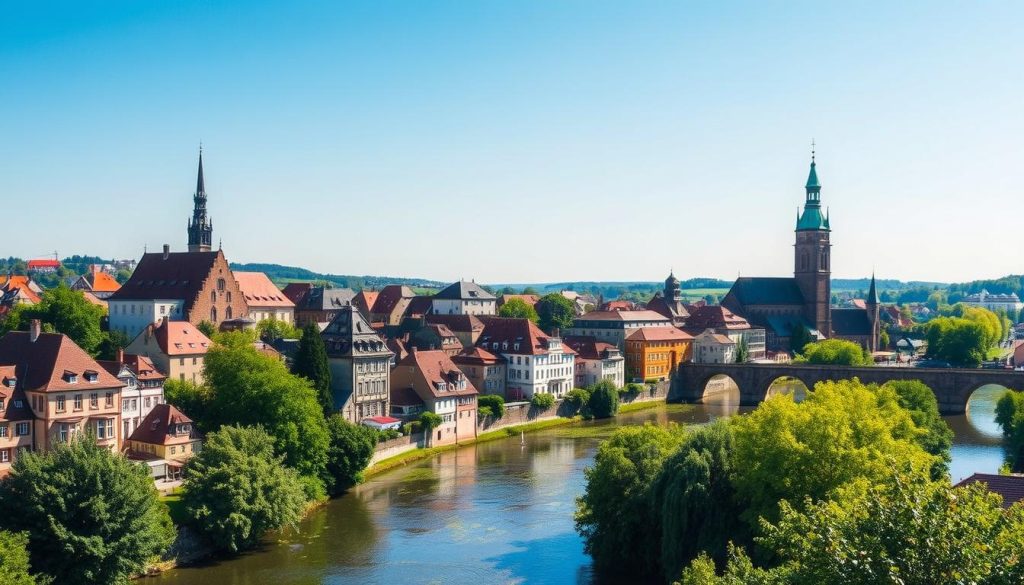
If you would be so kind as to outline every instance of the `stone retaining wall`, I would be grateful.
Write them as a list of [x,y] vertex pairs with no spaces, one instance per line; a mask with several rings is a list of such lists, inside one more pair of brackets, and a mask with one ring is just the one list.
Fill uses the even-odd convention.
[[423,433],[416,433],[411,435],[398,437],[378,444],[369,464],[372,465],[380,461],[424,446],[424,437]]

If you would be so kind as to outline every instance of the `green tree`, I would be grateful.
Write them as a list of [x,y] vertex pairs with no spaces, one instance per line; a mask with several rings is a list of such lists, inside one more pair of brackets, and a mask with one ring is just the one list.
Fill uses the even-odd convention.
[[310,381],[316,393],[317,399],[321,406],[325,417],[335,412],[331,387],[331,374],[326,349],[317,324],[310,322],[304,329],[297,349],[292,368],[292,373],[301,376]]
[[199,385],[191,381],[167,379],[164,384],[164,394],[167,402],[174,405],[189,416],[201,431],[216,430],[208,427],[210,420],[208,412],[212,399],[209,388],[203,385]]
[[926,331],[927,350],[926,355],[931,358],[948,361],[955,364],[974,367],[980,364],[985,358],[989,344],[990,332],[986,330],[985,318],[972,320],[959,317],[938,317],[928,323]]
[[793,328],[790,339],[790,344],[791,350],[795,353],[800,353],[806,345],[815,341],[809,330],[801,324]]
[[432,442],[433,438],[432,430],[441,425],[443,421],[440,416],[430,411],[424,411],[420,416],[418,420],[423,433],[428,438],[428,442]]
[[378,433],[374,429],[361,425],[355,425],[347,421],[338,413],[327,418],[327,424],[330,437],[330,445],[328,452],[327,472],[330,479],[329,491],[333,494],[339,494],[362,481],[362,473],[369,464],[378,441]]
[[285,464],[294,468],[302,475],[314,478],[324,477],[327,462],[328,434],[321,406],[309,381],[291,374],[282,362],[259,353],[244,333],[232,332],[219,335],[219,341],[207,353],[204,366],[204,375],[209,397],[201,427],[212,432],[224,425],[247,426],[261,425],[274,439],[277,454],[284,456]]
[[488,409],[490,416],[497,418],[503,417],[506,411],[504,398],[499,395],[480,395],[477,400],[479,412],[482,416],[484,412],[484,409]]
[[902,408],[892,387],[866,386],[855,379],[819,383],[802,403],[794,403],[791,395],[783,394],[768,399],[752,412],[733,421],[735,436],[735,469],[739,470],[733,482],[740,500],[747,506],[742,516],[754,529],[760,516],[772,520],[778,519],[778,502],[783,499],[801,503],[806,496],[818,501],[828,497],[838,488],[863,479],[873,484],[892,473],[891,461],[908,462],[920,469],[930,470],[935,458],[919,447],[918,438],[922,432],[914,423],[909,412]]
[[0,530],[0,583],[7,585],[36,585],[37,581],[29,572],[29,557],[27,548],[29,543],[27,533],[14,533]]
[[538,314],[534,307],[519,298],[512,298],[503,304],[499,311],[498,316],[506,318],[525,318],[537,323],[539,319]]
[[951,456],[951,450],[953,439],[953,431],[941,416],[935,394],[932,389],[919,380],[905,380],[903,381],[891,381],[884,385],[894,391],[899,405],[908,411],[915,425],[924,431],[917,438],[918,444],[927,452],[936,458],[932,468],[932,478],[936,480],[946,477]]
[[197,329],[210,339],[212,339],[217,335],[218,331],[217,327],[211,322],[207,320],[203,320],[197,325]]
[[548,393],[535,393],[531,398],[530,403],[534,408],[544,410],[552,407],[555,403],[555,399],[553,395]]
[[103,333],[103,338],[97,350],[97,359],[106,360],[116,360],[117,353],[128,345],[130,341],[124,333],[116,331],[108,331]]
[[729,541],[748,541],[749,529],[738,519],[741,512],[731,480],[733,473],[733,434],[727,422],[721,421],[696,429],[686,439],[680,448],[665,463],[653,485],[652,496],[654,510],[661,518],[661,565],[663,574],[667,580],[678,574],[682,567],[702,553],[710,554],[722,562]]
[[1001,396],[997,403],[995,422],[1000,425],[1004,435],[1004,454],[1007,464],[1013,472],[1020,473],[1024,468],[1024,392],[1008,391]]
[[304,510],[306,501],[302,484],[296,472],[283,464],[284,459],[275,454],[275,440],[260,427],[223,426],[216,432],[208,434],[202,450],[189,461],[183,489],[182,501],[191,525],[206,537],[211,545],[221,550],[234,553],[254,547],[267,531],[297,524]]
[[297,328],[292,324],[285,321],[273,318],[269,318],[260,321],[256,326],[257,333],[260,338],[268,342],[272,342],[278,339],[302,339],[303,331]]
[[590,395],[590,390],[583,388],[575,388],[566,394],[564,401],[573,407],[577,411],[588,406]]
[[521,294],[526,295],[535,295],[539,294],[537,290],[534,287],[528,286],[523,289]]
[[174,538],[174,530],[165,505],[159,502],[156,489],[146,467],[134,463],[87,438],[82,438],[66,443],[57,443],[46,453],[26,453],[15,459],[10,476],[0,486],[0,505],[4,510],[0,522],[4,529],[17,532],[26,531],[29,536],[28,549],[33,569],[52,578],[58,583],[82,584],[103,583],[124,584],[169,547]]
[[659,545],[659,512],[653,509],[650,489],[666,459],[678,449],[685,436],[682,430],[674,425],[663,427],[646,424],[641,427],[624,427],[615,431],[599,448],[592,467],[585,470],[586,485],[583,496],[577,499],[576,530],[584,537],[585,551],[593,557],[595,566],[600,572],[655,576],[658,572],[661,549]]
[[615,415],[618,409],[619,403],[618,391],[613,382],[607,379],[603,379],[593,385],[589,388],[590,394],[588,402],[588,408],[591,414],[596,418],[609,418]]
[[39,305],[23,310],[19,329],[27,329],[29,319],[39,319],[44,323],[49,324],[56,331],[65,334],[84,350],[95,356],[99,350],[104,338],[100,325],[105,313],[104,309],[87,301],[81,292],[72,290],[62,283],[58,287],[44,291]]
[[840,339],[829,339],[804,345],[802,352],[793,360],[797,363],[823,364],[834,365],[859,366],[873,365],[870,353],[854,342]]
[[746,363],[749,359],[749,347],[745,336],[740,339],[735,356],[736,363]]
[[538,323],[539,327],[550,334],[556,330],[566,329],[572,326],[575,316],[575,310],[573,302],[558,293],[551,293],[542,297],[534,307],[539,319]]
[[890,346],[890,338],[887,329],[881,329],[879,336],[879,350],[887,350]]

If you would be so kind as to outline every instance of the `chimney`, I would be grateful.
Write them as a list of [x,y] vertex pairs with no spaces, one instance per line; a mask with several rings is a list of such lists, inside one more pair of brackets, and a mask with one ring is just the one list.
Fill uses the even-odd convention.
[[124,363],[124,352],[123,348],[118,348],[117,352],[116,353],[116,360],[119,364]]
[[163,247],[163,259],[166,260],[169,256],[170,251],[170,247],[169,244],[164,244]]
[[30,322],[29,335],[30,333],[30,341],[34,343],[39,338],[41,330],[41,319],[32,319]]

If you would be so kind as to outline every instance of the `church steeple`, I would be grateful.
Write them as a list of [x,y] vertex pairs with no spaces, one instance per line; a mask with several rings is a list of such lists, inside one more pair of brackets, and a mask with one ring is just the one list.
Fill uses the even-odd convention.
[[806,198],[803,213],[798,215],[796,230],[830,230],[828,216],[821,214],[821,185],[817,175],[814,145],[812,141],[812,158],[808,178],[805,186]]
[[879,302],[879,300],[876,289],[876,284],[875,275],[876,274],[872,273],[869,289],[866,301],[867,304],[873,304],[877,305]]
[[193,252],[206,252],[212,250],[212,220],[208,218],[206,209],[207,197],[205,190],[202,154],[202,148],[200,145],[196,192],[193,197],[194,203],[193,215],[188,224],[188,251]]
[[821,186],[817,173],[814,146],[812,141],[812,157],[809,174],[805,186],[806,198],[802,213],[798,213],[795,238],[794,277],[804,299],[804,319],[826,337],[831,336],[830,224],[827,212],[823,214],[820,197]]

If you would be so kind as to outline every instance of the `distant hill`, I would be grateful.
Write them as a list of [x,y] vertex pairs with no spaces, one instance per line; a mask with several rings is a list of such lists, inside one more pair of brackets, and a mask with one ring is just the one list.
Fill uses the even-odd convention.
[[279,285],[297,281],[305,282],[309,281],[330,283],[334,287],[345,287],[357,290],[379,288],[391,284],[405,285],[418,289],[438,289],[448,284],[428,279],[366,275],[362,276],[319,273],[304,268],[265,263],[230,263],[231,270],[264,272],[272,281]]
[[[891,279],[876,279],[876,288],[880,290],[900,291],[912,289],[928,288],[926,289],[945,288],[951,286],[947,283],[920,281],[903,281]],[[862,290],[866,291],[870,285],[870,278],[861,278],[859,279],[832,279],[832,287],[833,291],[855,291]]]

